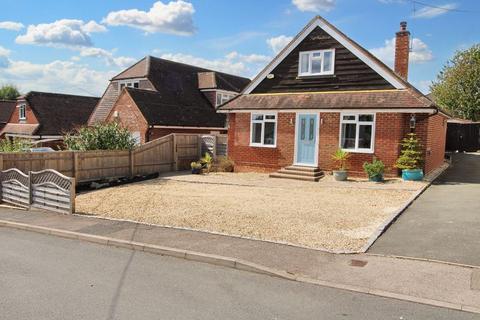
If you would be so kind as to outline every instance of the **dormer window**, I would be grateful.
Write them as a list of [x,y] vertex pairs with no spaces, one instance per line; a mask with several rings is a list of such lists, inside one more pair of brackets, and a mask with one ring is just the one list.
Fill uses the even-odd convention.
[[124,80],[119,82],[120,87],[120,91],[123,90],[124,87],[139,88],[139,80]]
[[230,100],[235,96],[235,94],[219,92],[217,92],[216,95],[216,106],[218,106],[224,103],[225,103]]
[[305,51],[299,53],[299,70],[298,75],[301,76],[331,75],[334,74],[334,69],[335,51],[333,48],[328,50],[323,50]]
[[19,120],[26,120],[26,106],[25,104],[21,104],[19,107]]

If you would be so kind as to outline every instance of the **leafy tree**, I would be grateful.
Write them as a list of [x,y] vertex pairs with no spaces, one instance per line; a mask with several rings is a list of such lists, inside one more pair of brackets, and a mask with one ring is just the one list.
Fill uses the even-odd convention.
[[409,133],[402,141],[400,144],[401,146],[401,151],[400,156],[397,160],[395,166],[400,169],[409,169],[409,170],[422,168],[423,162],[423,155],[420,143],[415,133]]
[[480,44],[476,44],[467,50],[457,52],[452,60],[448,61],[439,74],[436,81],[432,84],[431,89],[434,100],[441,106],[447,109],[455,116],[476,121],[480,119]]
[[15,86],[11,85],[5,85],[1,87],[0,88],[0,100],[15,100],[18,96],[19,98],[20,94],[18,90]]
[[31,146],[31,142],[25,139],[17,138],[13,138],[15,139],[1,139],[0,142],[0,152],[5,152],[9,153],[18,152],[23,152],[28,150]]
[[79,128],[73,132],[67,133],[64,137],[64,141],[67,149],[84,151],[89,150],[132,150],[136,142],[129,131],[116,122],[112,122],[110,123],[101,123],[90,127],[86,126]]

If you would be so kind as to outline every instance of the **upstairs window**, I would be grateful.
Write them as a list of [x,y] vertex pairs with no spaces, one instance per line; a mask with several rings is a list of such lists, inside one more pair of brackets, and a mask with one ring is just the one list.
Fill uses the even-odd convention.
[[236,95],[232,94],[219,92],[217,92],[216,97],[216,106],[223,105],[221,104],[225,103],[233,98]]
[[26,106],[27,105],[23,104],[19,106],[19,120],[26,120]]
[[341,114],[341,121],[340,147],[345,150],[351,152],[357,152],[372,153],[373,151],[375,124],[375,114]]
[[276,114],[252,114],[251,119],[251,146],[272,147],[276,147],[276,129],[277,121]]
[[124,87],[139,88],[139,81],[137,80],[126,80],[128,81],[124,81],[120,82],[120,91],[123,90]]
[[300,52],[299,61],[299,69],[298,76],[330,75],[334,74],[334,63],[335,49],[330,49],[328,50],[318,50],[314,51]]

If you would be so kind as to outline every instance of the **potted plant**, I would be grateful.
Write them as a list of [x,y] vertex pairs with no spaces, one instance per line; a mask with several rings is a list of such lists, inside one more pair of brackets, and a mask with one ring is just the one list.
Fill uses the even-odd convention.
[[337,166],[338,170],[333,170],[333,175],[336,181],[343,181],[347,180],[348,175],[347,170],[347,162],[351,154],[341,149],[337,149],[335,153],[332,155],[332,159],[337,163]]
[[421,145],[415,133],[409,133],[402,141],[400,144],[401,146],[401,151],[400,156],[397,160],[395,166],[402,170],[402,179],[405,180],[415,181],[419,181],[423,179],[423,172],[422,168],[423,164],[423,158],[422,154]]
[[207,173],[209,173],[213,163],[213,157],[209,154],[211,153],[206,152],[203,158],[201,158],[199,162],[201,163],[203,169],[206,169]]
[[202,164],[198,162],[191,162],[191,170],[192,174],[200,174],[202,169]]
[[383,180],[383,176],[385,168],[385,166],[383,162],[379,160],[374,157],[372,163],[366,162],[363,164],[363,168],[367,175],[370,181],[378,182],[382,182]]

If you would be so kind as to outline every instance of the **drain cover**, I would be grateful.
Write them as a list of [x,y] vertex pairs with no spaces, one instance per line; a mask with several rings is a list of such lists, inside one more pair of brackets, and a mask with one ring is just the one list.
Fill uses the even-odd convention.
[[363,267],[368,263],[367,261],[352,259],[350,262],[350,266],[359,267]]

